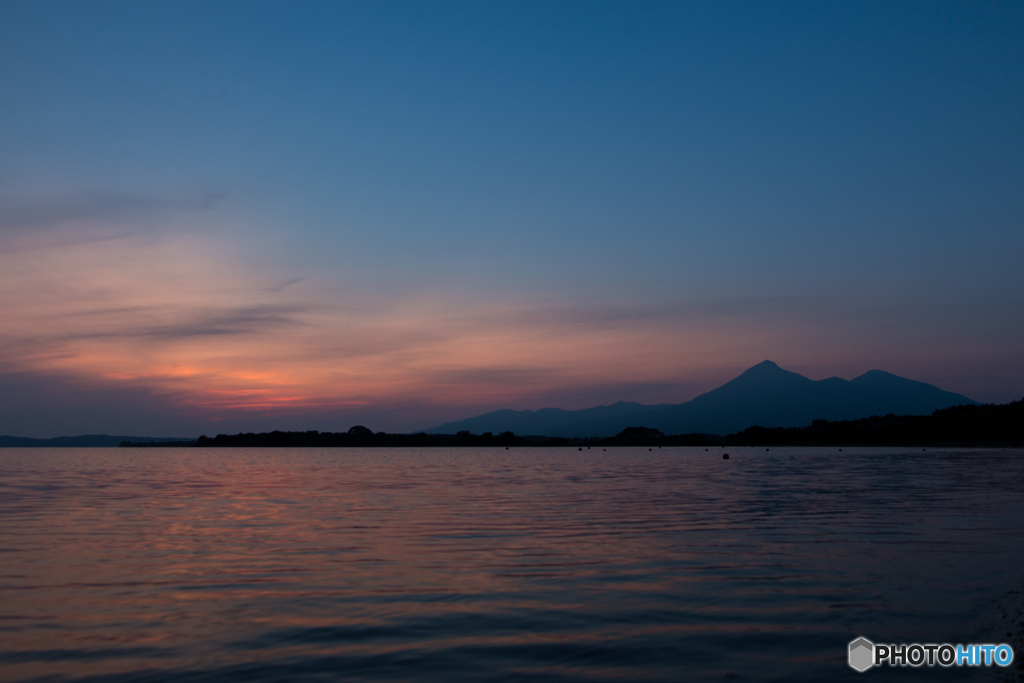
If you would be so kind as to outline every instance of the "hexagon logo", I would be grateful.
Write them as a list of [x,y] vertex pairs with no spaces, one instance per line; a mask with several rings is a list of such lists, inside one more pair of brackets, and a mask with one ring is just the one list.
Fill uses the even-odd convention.
[[859,672],[863,672],[870,668],[873,664],[874,652],[874,644],[865,638],[860,637],[849,643],[848,662],[851,667]]

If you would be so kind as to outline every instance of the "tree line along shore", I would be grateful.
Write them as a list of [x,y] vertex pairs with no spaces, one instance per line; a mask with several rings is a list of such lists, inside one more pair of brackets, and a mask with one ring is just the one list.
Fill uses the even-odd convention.
[[846,421],[815,420],[809,427],[769,428],[754,426],[730,435],[698,434],[667,435],[657,430],[644,427],[628,427],[614,437],[572,438],[520,435],[510,432],[474,434],[464,430],[454,434],[393,434],[373,431],[363,426],[354,426],[346,432],[321,432],[317,431],[222,434],[213,437],[201,436],[194,441],[148,442],[121,442],[122,447],[440,447],[604,446],[965,446],[1024,447],[1024,399],[1006,404],[966,405],[942,409],[925,416],[889,415]]

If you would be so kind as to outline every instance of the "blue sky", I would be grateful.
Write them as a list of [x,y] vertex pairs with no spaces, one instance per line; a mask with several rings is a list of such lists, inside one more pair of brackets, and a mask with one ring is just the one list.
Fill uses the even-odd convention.
[[[988,401],[1019,399],[1024,385],[1024,279],[1019,264],[1024,242],[1024,9],[1020,3],[387,3],[88,3],[10,2],[0,5],[0,251],[6,332],[0,335],[0,399],[19,404],[0,432],[50,436],[71,430],[198,433],[223,428],[345,428],[357,418],[377,429],[415,429],[497,407],[581,407],[620,399],[680,403],[766,358],[817,379],[881,368]],[[219,403],[200,398],[221,390],[253,399]]]

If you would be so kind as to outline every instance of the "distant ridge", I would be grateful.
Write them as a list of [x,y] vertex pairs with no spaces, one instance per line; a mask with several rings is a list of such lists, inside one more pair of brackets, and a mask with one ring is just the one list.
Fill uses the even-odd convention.
[[444,424],[432,429],[424,430],[429,434],[453,434],[463,430],[478,434],[489,431],[496,434],[506,431],[511,431],[517,434],[525,434],[555,436],[585,436],[581,434],[563,434],[567,425],[582,423],[598,423],[635,416],[647,412],[670,408],[672,404],[649,405],[620,401],[610,405],[571,411],[555,408],[547,408],[534,411],[518,411],[507,409],[494,411],[460,421]]
[[512,447],[569,447],[578,451],[619,446],[696,447],[701,448],[733,446],[948,446],[1020,448],[1024,443],[1024,400],[1000,405],[961,405],[937,410],[929,415],[876,416],[850,421],[815,420],[809,427],[767,428],[755,426],[731,435],[687,434],[667,435],[656,429],[630,426],[614,437],[557,437],[517,435],[512,432],[473,434],[465,430],[454,434],[391,434],[373,431],[361,425],[337,433],[316,431],[219,434],[213,438],[201,436],[194,442],[121,443],[122,448],[182,446],[204,448],[471,448],[509,451]]
[[455,433],[464,429],[474,433],[512,431],[518,434],[531,434],[556,437],[610,437],[631,426],[656,429],[667,434],[732,434],[754,426],[770,428],[807,426],[817,419],[837,421],[862,419],[876,415],[926,415],[940,409],[958,405],[980,405],[968,397],[879,370],[871,370],[849,381],[836,377],[816,381],[783,369],[767,360],[752,367],[724,385],[681,404],[646,405],[620,402],[612,405],[571,411],[550,408],[536,411],[500,410],[425,430],[429,434]]
[[102,434],[96,435],[64,436],[47,439],[40,439],[10,436],[0,436],[0,448],[21,447],[117,447],[121,443],[125,441],[150,443],[163,442],[191,442],[195,439],[162,437],[149,437],[117,436]]

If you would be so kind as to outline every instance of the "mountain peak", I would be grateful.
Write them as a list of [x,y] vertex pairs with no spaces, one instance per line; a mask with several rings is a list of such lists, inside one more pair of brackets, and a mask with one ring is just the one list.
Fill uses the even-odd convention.
[[905,415],[926,415],[939,408],[975,403],[966,397],[942,390],[932,385],[907,379],[879,370],[872,370],[851,381],[836,377],[815,381],[765,360],[751,367],[730,381],[683,404],[651,406],[624,402],[580,410],[498,411],[427,430],[432,433],[453,433],[466,429],[474,433],[512,431],[516,433],[552,436],[611,436],[628,427],[644,427],[659,430],[666,434],[699,433],[730,434],[754,425],[765,427],[801,427],[809,425],[816,419],[851,420],[891,413]]
[[870,370],[851,380],[851,382],[861,385],[882,386],[908,386],[912,385],[921,387],[928,386],[932,386],[925,383],[912,380],[885,371],[874,369],[876,370]]
[[794,374],[779,367],[774,361],[766,360],[749,368],[739,375],[736,379],[743,377],[767,377]]
[[730,381],[720,387],[698,397],[694,400],[706,400],[711,397],[722,398],[726,396],[737,397],[741,395],[762,394],[774,392],[788,388],[813,384],[812,381],[801,375],[781,368],[774,361],[766,360],[751,367]]

